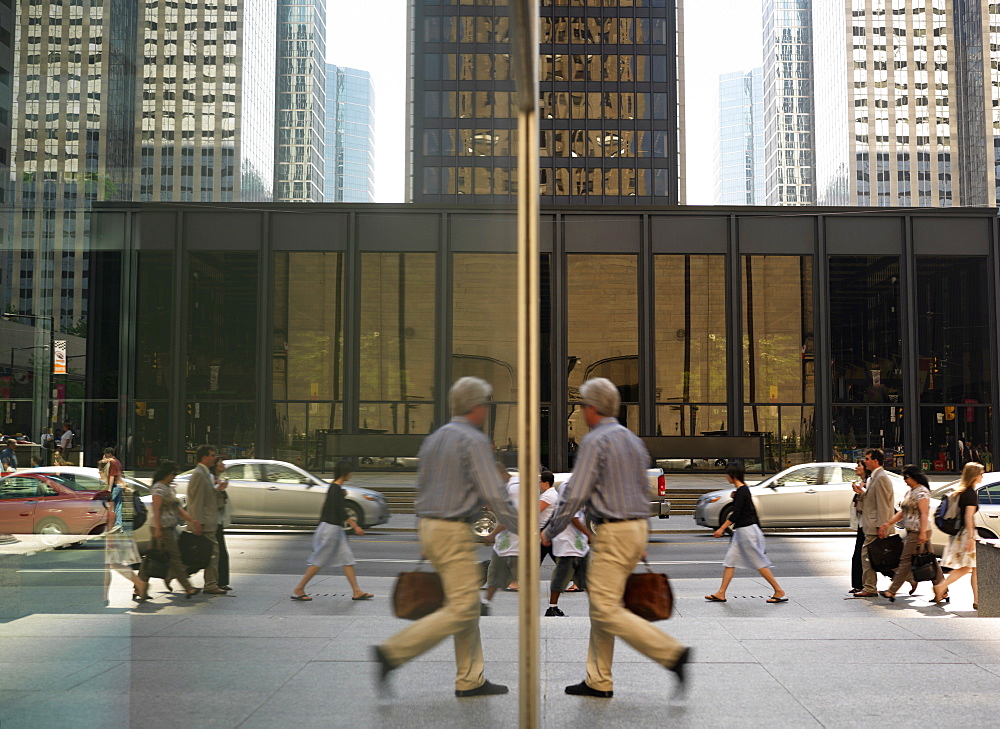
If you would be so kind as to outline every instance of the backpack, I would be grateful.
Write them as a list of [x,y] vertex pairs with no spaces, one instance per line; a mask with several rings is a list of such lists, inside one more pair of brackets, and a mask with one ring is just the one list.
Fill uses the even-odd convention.
[[132,527],[133,531],[139,529],[146,523],[148,515],[148,510],[146,506],[141,500],[141,496],[137,489],[132,493],[133,507],[133,514]]
[[[944,496],[938,508],[935,513],[934,521],[937,528],[945,534],[952,536],[958,534],[964,524],[961,515],[957,514],[958,508],[950,509],[949,496]],[[952,513],[951,517],[948,515],[950,510]]]

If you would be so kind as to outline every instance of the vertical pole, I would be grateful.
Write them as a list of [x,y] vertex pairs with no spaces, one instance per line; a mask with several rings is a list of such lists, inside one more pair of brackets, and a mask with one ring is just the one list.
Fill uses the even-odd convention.
[[539,725],[539,650],[538,581],[540,545],[538,531],[537,489],[539,481],[540,445],[539,327],[540,307],[538,227],[539,175],[537,63],[539,14],[537,0],[515,0],[512,4],[512,55],[518,95],[517,185],[518,277],[518,459],[522,507],[519,511],[520,556],[518,570],[519,594],[519,726],[523,729],[533,729]]

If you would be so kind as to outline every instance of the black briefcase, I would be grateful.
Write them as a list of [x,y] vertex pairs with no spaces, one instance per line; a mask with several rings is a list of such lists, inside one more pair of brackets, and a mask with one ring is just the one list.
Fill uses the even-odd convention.
[[192,574],[207,567],[210,563],[213,552],[213,543],[206,537],[189,532],[182,532],[178,538],[178,549],[189,574]]
[[901,537],[897,533],[887,537],[874,540],[868,547],[869,560],[873,569],[887,576],[892,576],[899,565],[904,545]]

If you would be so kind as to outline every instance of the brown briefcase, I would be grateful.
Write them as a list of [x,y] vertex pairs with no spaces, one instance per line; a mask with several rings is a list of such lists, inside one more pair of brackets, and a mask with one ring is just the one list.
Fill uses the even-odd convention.
[[646,565],[647,572],[632,573],[627,580],[624,595],[625,606],[631,611],[646,620],[653,621],[668,619],[672,615],[673,598],[672,591],[667,575],[652,571],[648,562],[644,557],[643,561]]
[[411,620],[417,620],[430,614],[441,608],[444,602],[444,593],[441,578],[436,572],[419,571],[419,567],[416,571],[402,572],[398,576],[393,593],[393,606],[395,615],[400,618]]

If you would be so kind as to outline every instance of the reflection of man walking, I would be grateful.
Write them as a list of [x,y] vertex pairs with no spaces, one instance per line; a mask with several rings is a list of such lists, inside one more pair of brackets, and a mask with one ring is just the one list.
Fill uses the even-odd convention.
[[683,689],[685,677],[684,669],[692,650],[624,607],[623,597],[626,580],[645,552],[648,534],[648,502],[646,469],[650,461],[648,452],[639,438],[619,423],[614,416],[619,411],[620,397],[615,384],[604,378],[595,378],[584,383],[580,390],[584,418],[591,431],[582,439],[574,473],[556,510],[542,534],[542,544],[547,544],[569,524],[575,514],[586,504],[592,516],[601,525],[592,544],[588,584],[591,626],[585,681],[565,688],[567,694],[606,698],[613,696],[612,666],[615,636],[620,637],[634,648],[675,673]]
[[420,518],[418,531],[422,550],[441,577],[445,594],[444,604],[440,609],[409,626],[373,649],[376,661],[380,664],[380,681],[384,685],[390,672],[432,648],[449,635],[454,637],[456,669],[455,694],[460,697],[508,693],[507,687],[486,681],[479,625],[481,572],[476,557],[477,546],[470,525],[479,513],[481,500],[485,500],[504,525],[513,533],[517,532],[517,516],[505,496],[505,490],[491,457],[489,438],[480,430],[489,412],[490,384],[477,378],[465,377],[454,383],[449,394],[452,419],[425,439],[419,453],[417,514]]

